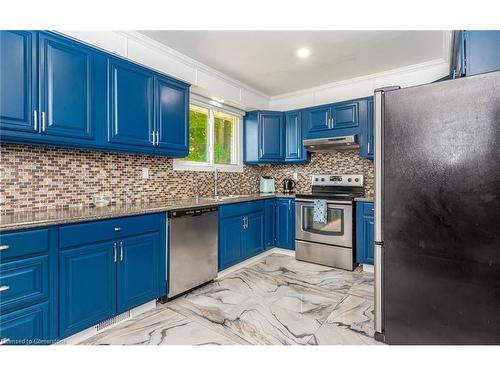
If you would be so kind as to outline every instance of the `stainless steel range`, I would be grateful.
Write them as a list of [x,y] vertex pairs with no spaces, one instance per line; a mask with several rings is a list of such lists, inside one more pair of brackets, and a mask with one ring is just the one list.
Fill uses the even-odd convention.
[[[344,269],[352,271],[355,267],[354,240],[354,218],[353,201],[355,197],[363,195],[363,175],[312,175],[312,189],[311,193],[296,194],[295,229],[296,237],[295,247],[296,251],[296,259]],[[325,220],[319,221],[314,219],[315,200],[326,200],[326,207]]]

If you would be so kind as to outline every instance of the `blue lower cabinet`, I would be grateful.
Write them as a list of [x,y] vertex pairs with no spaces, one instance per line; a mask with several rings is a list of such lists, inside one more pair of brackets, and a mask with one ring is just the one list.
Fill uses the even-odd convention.
[[3,345],[26,345],[49,344],[50,329],[49,302],[45,302],[31,306],[6,314],[0,315],[0,340]]
[[295,202],[293,198],[277,198],[276,211],[276,247],[294,250],[295,248]]
[[159,271],[157,266],[160,261],[160,235],[157,233],[153,233],[129,238],[119,241],[118,270],[117,307],[118,313],[125,311],[158,297],[157,294],[159,278]]
[[266,249],[266,233],[265,229],[266,221],[265,201],[261,200],[248,202],[224,205],[219,208],[219,255],[218,259],[219,271],[229,267],[258,254],[262,252]]
[[370,202],[356,202],[356,259],[357,263],[366,264],[374,264],[374,204]]
[[57,266],[56,227],[0,233],[0,341],[4,344],[46,344],[57,338]]
[[246,216],[245,241],[246,239],[245,250],[245,258],[248,258],[257,255],[265,250],[265,232],[264,228],[265,220],[265,211],[259,211],[257,212],[251,213]]
[[267,249],[271,248],[275,246],[276,230],[276,199],[266,199],[265,202],[265,248]]
[[[166,294],[166,283],[165,214],[150,214],[62,226],[58,229],[61,241],[59,256],[59,321],[60,337],[65,337],[92,326],[116,315]],[[83,245],[81,240],[86,237],[90,243]],[[91,228],[101,228],[90,233]],[[76,239],[70,243],[69,237]],[[122,237],[116,236],[121,233]]]
[[110,242],[85,246],[70,250],[60,251],[60,299],[59,303],[60,309],[60,336],[65,337],[98,323],[114,315],[116,311],[116,258],[114,248],[116,243]]
[[219,249],[218,266],[219,270],[222,270],[237,263],[243,259],[244,237],[244,220],[243,216],[237,216],[228,218],[219,220]]

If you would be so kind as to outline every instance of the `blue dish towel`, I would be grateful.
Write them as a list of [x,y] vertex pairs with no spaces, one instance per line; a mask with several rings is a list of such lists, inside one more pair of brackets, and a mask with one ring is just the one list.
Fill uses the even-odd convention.
[[314,210],[313,219],[314,223],[322,224],[326,224],[327,222],[327,201],[325,200],[315,199],[314,202]]

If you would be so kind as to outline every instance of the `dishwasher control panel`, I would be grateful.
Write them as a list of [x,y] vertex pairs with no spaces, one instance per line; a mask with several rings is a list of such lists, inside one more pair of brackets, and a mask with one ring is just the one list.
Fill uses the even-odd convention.
[[210,207],[192,208],[188,209],[184,209],[172,210],[168,212],[168,218],[177,218],[185,216],[197,216],[201,215],[205,213],[213,212],[218,210],[218,206],[212,206]]

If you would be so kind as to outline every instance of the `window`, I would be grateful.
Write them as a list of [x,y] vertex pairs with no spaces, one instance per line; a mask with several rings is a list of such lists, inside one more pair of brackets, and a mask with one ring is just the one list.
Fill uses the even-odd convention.
[[182,159],[178,159],[174,160],[174,170],[181,170],[210,171],[216,168],[221,171],[230,171],[243,172],[242,159],[242,133],[240,127],[242,116],[220,108],[216,108],[204,103],[195,102],[190,104],[189,111],[189,155]]

